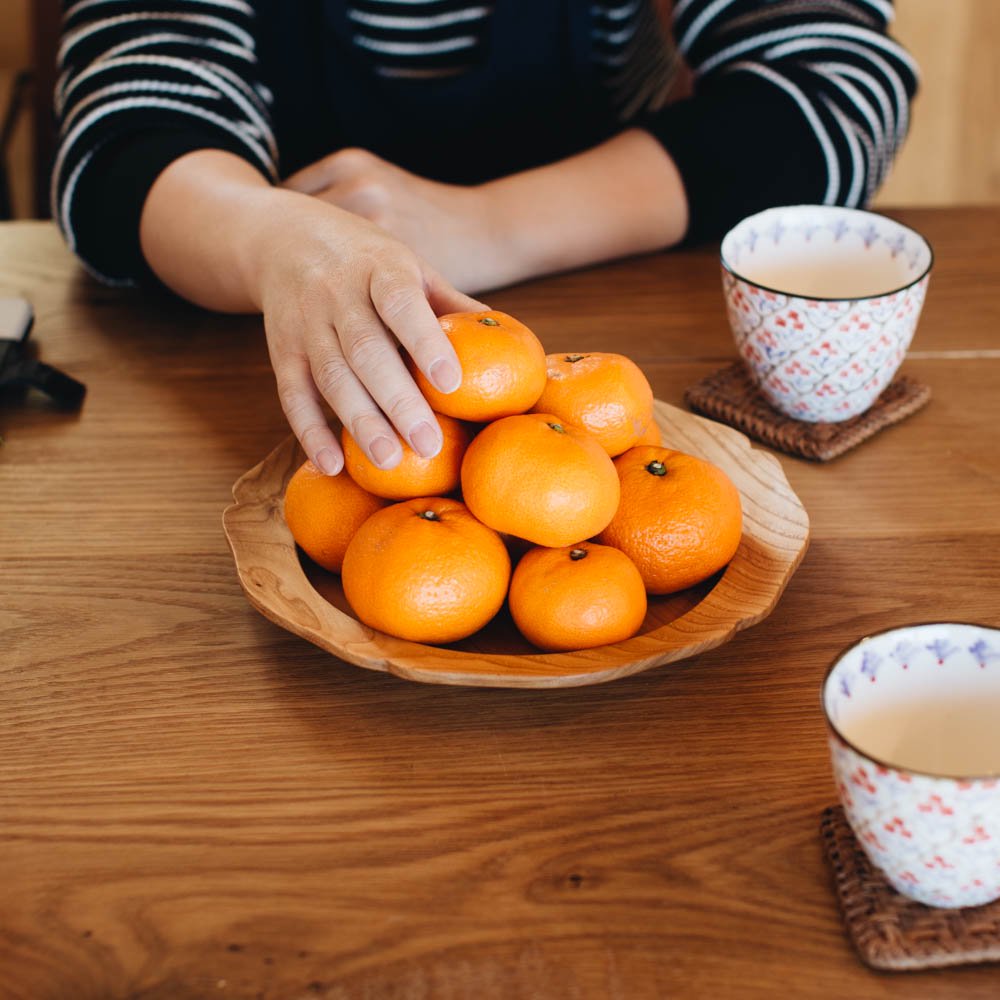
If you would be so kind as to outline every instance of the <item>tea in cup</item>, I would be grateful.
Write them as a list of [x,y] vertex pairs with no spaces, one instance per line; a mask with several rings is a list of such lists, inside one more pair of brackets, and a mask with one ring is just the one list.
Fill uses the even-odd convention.
[[924,300],[934,256],[928,242],[915,231],[876,213],[839,207],[802,205],[770,209],[743,220],[723,238],[721,252],[723,283],[729,321],[740,356],[766,400],[785,415],[807,422],[839,422],[865,412],[892,381],[910,345]]
[[969,907],[1000,899],[1000,630],[974,624],[936,623],[897,628],[865,638],[842,654],[829,670],[822,693],[834,773],[841,802],[859,844],[896,890],[910,898],[934,907]]

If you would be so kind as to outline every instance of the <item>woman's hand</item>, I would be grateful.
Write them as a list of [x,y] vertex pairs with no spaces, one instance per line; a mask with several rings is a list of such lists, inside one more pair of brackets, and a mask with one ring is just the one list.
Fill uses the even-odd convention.
[[454,391],[462,380],[459,362],[435,315],[447,312],[481,309],[485,306],[455,291],[410,249],[372,223],[330,205],[288,192],[273,192],[273,206],[257,231],[251,273],[258,295],[281,403],[290,425],[306,451],[326,473],[340,470],[342,455],[321,408],[324,398],[375,464],[383,469],[397,464],[403,454],[394,428],[416,453],[428,457],[438,453],[443,439],[434,415],[407,370],[397,346],[401,345],[428,379],[443,392]]
[[372,222],[405,243],[457,287],[472,293],[506,283],[508,266],[498,236],[499,227],[493,217],[487,187],[464,187],[426,180],[361,149],[351,148],[335,152],[285,179],[284,188],[311,195]]
[[403,456],[397,433],[420,455],[432,456],[441,448],[441,433],[433,413],[408,372],[399,351],[400,344],[430,381],[443,391],[453,391],[462,380],[458,359],[435,314],[487,308],[457,291],[405,245],[373,223],[330,204],[291,191],[272,188],[253,168],[228,153],[204,150],[179,159],[162,173],[147,198],[142,217],[142,246],[150,265],[167,285],[194,302],[223,311],[262,311],[280,400],[289,423],[310,459],[328,475],[342,469],[343,453],[322,409],[324,399],[377,466],[389,469]]
[[249,163],[230,153],[204,148],[173,161],[158,177],[144,203],[140,236],[146,261],[165,284],[192,302],[221,311],[262,311],[281,402],[291,426],[310,458],[331,475],[343,466],[339,443],[323,416],[322,402],[329,404],[375,464],[388,469],[403,453],[393,428],[421,455],[435,454],[442,441],[437,423],[397,352],[400,344],[429,379],[445,391],[458,387],[458,361],[434,314],[486,308],[453,287],[476,290],[674,244],[687,228],[687,201],[677,168],[658,141],[640,129],[629,129],[596,147],[567,159],[469,188],[429,182],[361,150],[342,150],[295,174],[283,188],[274,188]]
[[555,272],[670,246],[681,240],[688,225],[687,197],[677,167],[659,141],[643,129],[631,128],[592,148],[568,158],[466,188],[423,179],[362,149],[346,149],[333,153],[287,178],[284,187],[313,196],[375,223],[411,247],[457,287],[472,293]]

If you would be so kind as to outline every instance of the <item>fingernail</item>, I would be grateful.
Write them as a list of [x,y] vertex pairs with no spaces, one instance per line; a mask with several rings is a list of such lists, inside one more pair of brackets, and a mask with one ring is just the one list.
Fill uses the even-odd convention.
[[445,393],[450,393],[456,390],[461,383],[461,372],[456,365],[445,359],[439,359],[430,366],[429,372],[431,381],[438,390]]
[[409,439],[411,446],[415,452],[425,458],[434,457],[439,451],[441,447],[441,435],[428,422],[421,422],[410,432]]
[[315,463],[320,470],[327,476],[335,476],[339,474],[342,468],[342,461],[339,455],[331,448],[323,448],[316,454]]
[[385,436],[379,436],[372,441],[369,448],[370,456],[375,464],[380,468],[388,468],[392,463],[392,459],[397,456],[398,450],[397,444],[392,440]]

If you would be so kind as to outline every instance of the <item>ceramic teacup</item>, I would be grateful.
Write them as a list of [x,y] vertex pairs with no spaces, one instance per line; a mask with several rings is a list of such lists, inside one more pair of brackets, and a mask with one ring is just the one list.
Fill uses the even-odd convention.
[[928,242],[915,231],[876,213],[837,207],[804,205],[770,209],[743,220],[723,238],[721,250],[723,285],[730,324],[740,356],[768,402],[786,415],[807,422],[841,422],[866,411],[890,383],[910,346],[923,303],[934,256]]
[[899,628],[867,637],[844,652],[830,668],[822,692],[834,772],[840,798],[857,841],[898,892],[935,908],[977,906],[1000,898],[1000,630],[972,624],[934,623]]

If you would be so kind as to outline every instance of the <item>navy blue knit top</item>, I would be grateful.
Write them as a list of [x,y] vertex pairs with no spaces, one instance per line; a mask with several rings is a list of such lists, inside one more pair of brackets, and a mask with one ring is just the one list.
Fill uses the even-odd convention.
[[[61,135],[52,182],[53,212],[72,247],[94,274],[112,282],[133,282],[144,274],[137,229],[143,201],[158,173],[178,156],[197,148],[221,148],[241,155],[274,181],[339,148],[359,145],[417,174],[452,183],[475,183],[571,155],[631,126],[646,128],[663,144],[680,169],[690,206],[689,242],[715,238],[739,218],[766,206],[792,203],[865,204],[883,179],[906,132],[917,78],[913,60],[886,32],[894,11],[889,0],[554,0],[70,0],[66,4],[57,104]],[[693,93],[676,99],[690,69]]]

